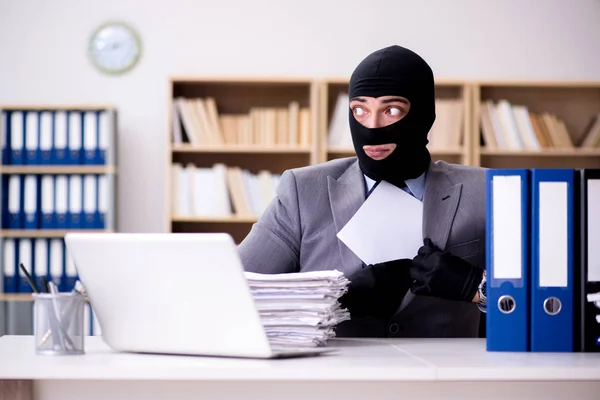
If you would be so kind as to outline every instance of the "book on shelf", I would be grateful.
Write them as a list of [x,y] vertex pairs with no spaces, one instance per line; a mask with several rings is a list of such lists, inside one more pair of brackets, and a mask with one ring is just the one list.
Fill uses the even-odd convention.
[[221,163],[214,164],[211,168],[198,167],[191,163],[184,165],[180,163],[172,163],[172,195],[173,215],[177,217],[210,218],[230,218],[235,216],[250,217],[259,217],[275,196],[275,191],[280,175],[264,170],[254,173],[236,166],[227,166]]
[[177,145],[187,143],[195,147],[226,146],[300,147],[307,148],[312,144],[312,120],[310,108],[306,107],[301,107],[297,101],[291,101],[287,107],[251,107],[247,113],[220,113],[215,99],[210,97],[200,98],[186,98],[178,97],[173,100],[172,107],[172,142]]
[[[455,99],[437,98],[435,104],[436,114],[436,118],[432,127],[428,134],[429,145],[428,146],[430,150],[437,150],[454,149],[458,148],[462,145],[464,125],[463,123],[464,113],[464,105],[462,99]],[[327,139],[327,144],[330,149],[347,149],[353,152],[353,144],[349,124],[349,97],[347,92],[339,92],[330,121]]]
[[555,149],[589,149],[600,148],[600,113],[593,117],[583,135],[583,139],[579,144],[573,140],[573,136],[564,120],[549,112],[532,112],[527,106],[520,104],[513,104],[507,100],[501,98],[495,104],[493,100],[486,100],[481,102],[480,113],[480,126],[485,148],[489,150],[541,151]]

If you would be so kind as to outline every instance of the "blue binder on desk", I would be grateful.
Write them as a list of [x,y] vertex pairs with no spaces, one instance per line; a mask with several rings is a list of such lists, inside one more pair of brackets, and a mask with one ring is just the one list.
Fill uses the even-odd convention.
[[572,352],[574,348],[574,331],[573,326],[574,316],[574,195],[575,173],[573,169],[532,169],[532,222],[531,243],[532,247],[531,258],[532,273],[531,290],[531,352]]
[[491,169],[486,171],[486,263],[487,285],[486,344],[487,351],[501,351],[524,352],[529,350],[529,317],[530,313],[529,294],[529,267],[530,185],[530,172],[526,169]]

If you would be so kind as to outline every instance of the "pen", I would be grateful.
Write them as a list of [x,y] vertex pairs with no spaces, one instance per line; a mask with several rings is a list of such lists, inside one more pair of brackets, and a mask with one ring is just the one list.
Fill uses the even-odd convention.
[[62,320],[61,316],[57,302],[56,297],[59,293],[57,286],[53,282],[49,284],[50,292],[53,296],[51,299],[51,308],[49,303],[47,311],[51,321],[51,325],[55,326],[58,339],[62,349],[65,350],[67,345],[65,344],[67,340],[72,343],[70,339],[62,327]]
[[41,277],[42,283],[42,288],[44,292],[45,293],[49,293],[50,291],[47,278],[44,276]]
[[40,291],[31,276],[26,269],[23,264],[24,263],[20,263],[20,267],[24,274],[29,284],[35,293],[40,293]]

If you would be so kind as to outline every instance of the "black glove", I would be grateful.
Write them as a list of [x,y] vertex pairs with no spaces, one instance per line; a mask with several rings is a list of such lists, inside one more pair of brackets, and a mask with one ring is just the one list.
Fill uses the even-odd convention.
[[347,277],[350,281],[347,293],[340,298],[340,304],[349,310],[351,317],[374,317],[386,321],[393,316],[411,285],[410,268],[412,262],[409,258],[366,266]]
[[442,251],[434,245],[429,238],[424,238],[424,245],[419,250],[417,255],[412,261],[411,276],[414,281],[410,290],[415,294],[436,297],[451,300],[471,302],[477,291],[483,275],[483,270],[472,265],[461,258]]

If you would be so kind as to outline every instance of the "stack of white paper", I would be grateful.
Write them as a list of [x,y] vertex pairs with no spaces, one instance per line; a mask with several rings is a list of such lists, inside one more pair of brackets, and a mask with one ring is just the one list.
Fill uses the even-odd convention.
[[250,286],[263,325],[272,346],[283,347],[316,347],[324,344],[330,338],[335,337],[335,327],[338,323],[350,319],[349,311],[340,307],[339,298],[346,293],[349,282],[342,273],[336,270],[280,274],[261,274],[246,272],[246,277]]

